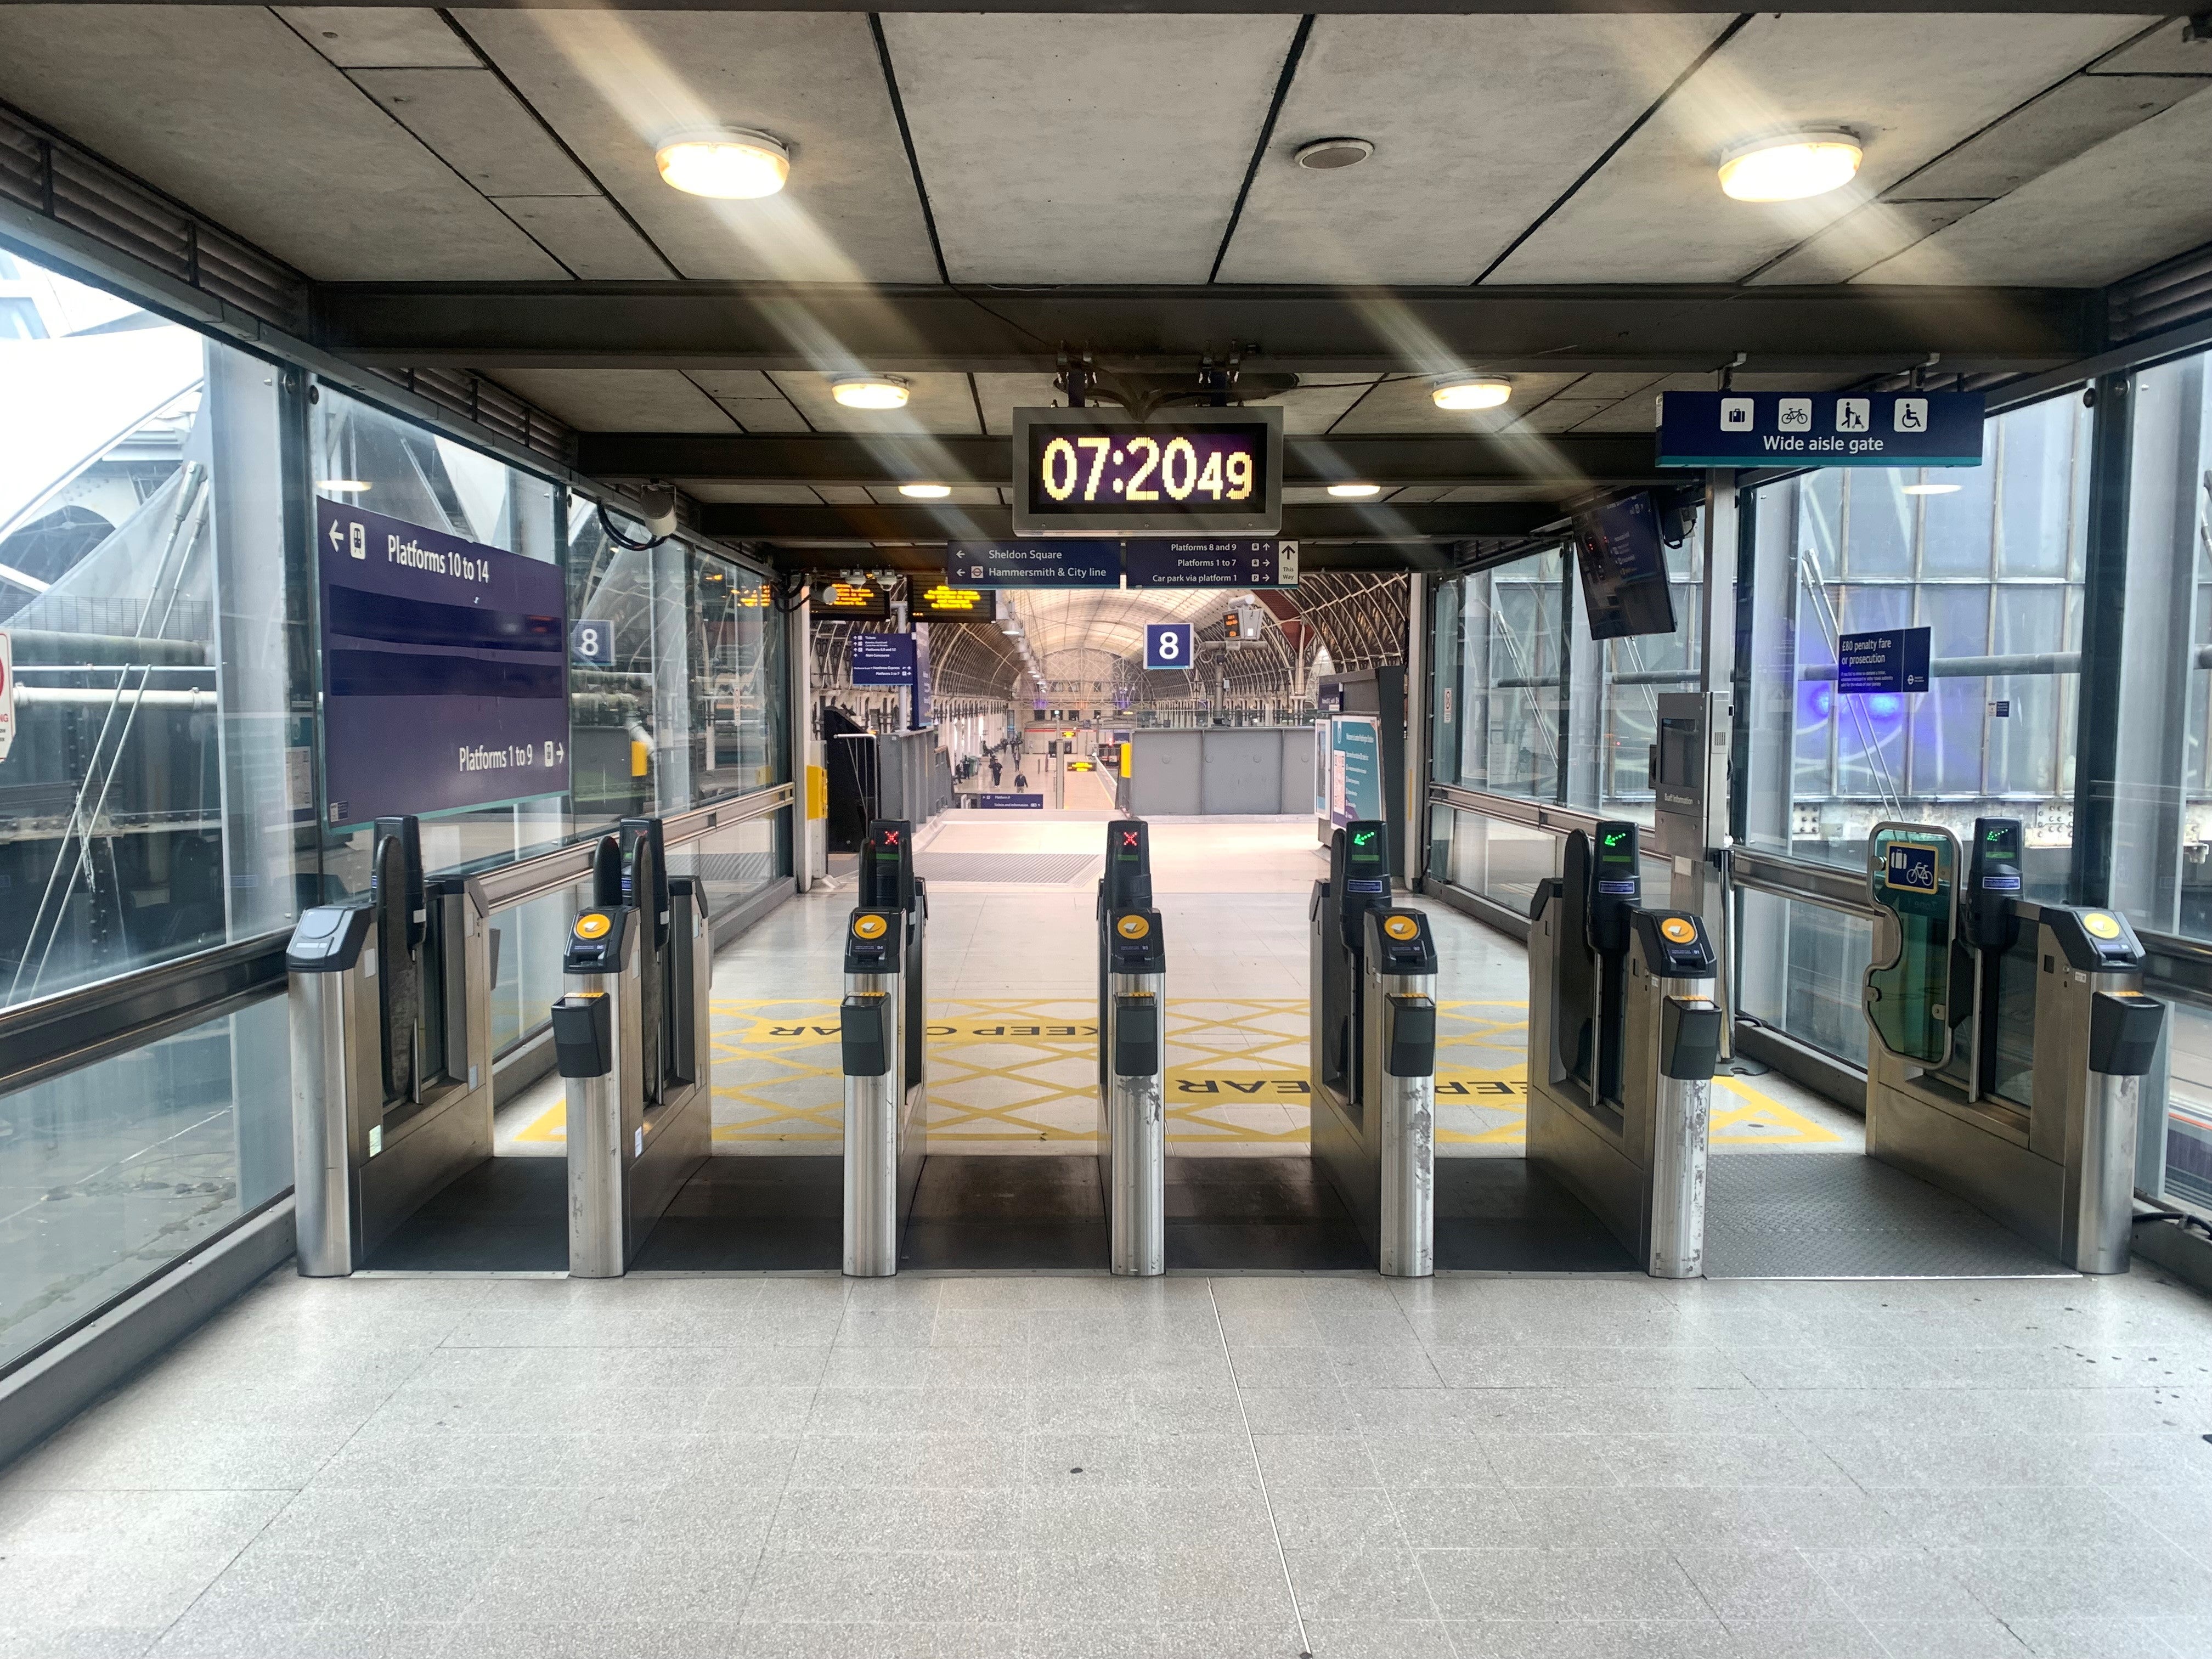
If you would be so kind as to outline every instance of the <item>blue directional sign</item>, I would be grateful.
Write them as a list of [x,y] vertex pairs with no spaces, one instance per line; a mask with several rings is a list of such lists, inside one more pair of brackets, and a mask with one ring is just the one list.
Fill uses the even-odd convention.
[[1054,538],[994,542],[952,542],[947,550],[946,580],[951,586],[972,588],[1112,588],[1119,586],[1121,571],[1121,544],[1116,539]]
[[1931,629],[1925,626],[1841,635],[1838,647],[1838,691],[1843,696],[1858,696],[1925,692],[1929,688]]
[[1146,624],[1146,669],[1158,671],[1187,670],[1194,665],[1194,629],[1189,623]]
[[860,631],[851,637],[851,683],[855,686],[914,686],[917,681],[917,658],[914,635]]
[[1661,466],[1790,465],[1908,467],[1974,466],[1983,462],[1984,398],[1979,393],[1915,392],[1665,392],[1659,398],[1657,460]]
[[1286,588],[1297,586],[1298,543],[1271,538],[1131,538],[1123,543],[1124,568],[1129,588],[1170,587]]

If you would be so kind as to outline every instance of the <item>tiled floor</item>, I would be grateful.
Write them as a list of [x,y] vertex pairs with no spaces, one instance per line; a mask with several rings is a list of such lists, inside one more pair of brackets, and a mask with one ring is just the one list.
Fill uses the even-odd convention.
[[2212,1308],[2145,1271],[2116,1281],[1668,1285],[1644,1279],[994,1279],[270,1281],[0,1480],[0,1655],[313,1656],[1131,1656],[1292,1659],[1304,1636],[1323,1659],[1505,1659],[1505,1656],[2153,1656],[2212,1651]]
[[[2115,1280],[1662,1283],[1638,1277],[1315,1278],[837,1277],[301,1280],[283,1271],[0,1477],[0,1659],[150,1654],[231,1659],[716,1656],[757,1659],[1953,1659],[2212,1656],[2212,1303],[2143,1267]],[[1303,994],[1302,890],[1310,856],[1255,831],[1236,863],[1250,891],[1206,890],[1211,860],[1162,848],[1160,884],[1179,984],[1225,994],[1273,971],[1280,994]],[[1089,995],[1087,895],[943,893],[936,963],[947,997]],[[835,975],[834,925],[849,897],[785,906],[726,957],[717,997],[783,994]],[[1444,998],[1525,998],[1518,949],[1441,912]]]

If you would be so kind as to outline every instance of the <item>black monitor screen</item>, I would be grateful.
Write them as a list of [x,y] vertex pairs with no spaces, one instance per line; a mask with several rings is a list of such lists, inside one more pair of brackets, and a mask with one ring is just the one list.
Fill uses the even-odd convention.
[[1576,548],[1592,638],[1601,639],[1673,633],[1676,625],[1656,508],[1650,493],[1638,491],[1584,510],[1576,516]]

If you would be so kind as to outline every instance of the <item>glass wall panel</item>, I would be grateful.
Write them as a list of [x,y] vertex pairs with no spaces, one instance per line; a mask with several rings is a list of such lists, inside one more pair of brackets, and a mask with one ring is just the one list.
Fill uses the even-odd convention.
[[1870,959],[1873,928],[1869,921],[1829,908],[1759,891],[1739,889],[1738,912],[1741,935],[1740,1012],[1811,1047],[1863,1067],[1869,1037],[1861,999],[1864,973]]
[[285,537],[288,404],[277,368],[19,258],[8,287],[28,322],[0,342],[0,626],[13,640],[17,734],[0,775],[0,1004],[20,1001],[289,924],[315,865],[306,592]]
[[1524,915],[1529,911],[1539,883],[1556,873],[1560,837],[1551,832],[1439,805],[1432,808],[1431,870],[1443,874],[1454,885]]
[[[2014,817],[2024,822],[2028,896],[2063,898],[2070,857],[2089,413],[2070,396],[1998,416],[1989,423],[1984,465],[1975,470],[1825,470],[1764,488],[1754,496],[1747,838],[1752,844],[1849,867],[1863,866],[1869,830],[1884,818],[1935,822],[1966,836],[1976,816]],[[1917,626],[1930,629],[1931,685],[1925,694],[1841,696],[1837,690],[1837,642],[1840,634]]]
[[790,685],[784,618],[775,607],[774,590],[760,577],[704,553],[692,558],[692,706],[690,732],[693,805],[789,781],[787,748],[783,740]]
[[293,1184],[287,1002],[281,994],[64,1076],[0,1097],[0,1368],[88,1318]]
[[1700,514],[1681,544],[1665,550],[1675,625],[1672,634],[1641,635],[1604,642],[1599,659],[1604,679],[1599,691],[1601,730],[1595,792],[1571,779],[1566,804],[1592,808],[1603,816],[1652,824],[1655,809],[1649,774],[1650,749],[1656,738],[1658,696],[1696,690],[1701,658],[1702,519]]
[[1560,634],[1565,564],[1558,552],[1547,552],[1460,582],[1461,616],[1455,706],[1461,747],[1455,780],[1466,787],[1542,799],[1558,799],[1562,776],[1565,655]]

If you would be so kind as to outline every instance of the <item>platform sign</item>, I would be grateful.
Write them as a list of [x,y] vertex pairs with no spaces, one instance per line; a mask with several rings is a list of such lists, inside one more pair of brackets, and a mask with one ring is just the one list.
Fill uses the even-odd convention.
[[1115,588],[1121,584],[1121,542],[1109,538],[1056,538],[952,542],[947,549],[946,584],[951,586],[977,588]]
[[1842,635],[1838,646],[1838,690],[1842,696],[1892,695],[1925,692],[1929,688],[1931,629],[1924,626]]
[[1298,543],[1272,538],[1132,538],[1122,543],[1127,586],[1131,588],[1200,587],[1268,589],[1295,587],[1298,581]]
[[976,808],[983,810],[1043,810],[1043,797],[1042,793],[983,793],[967,797]]
[[1796,465],[1905,467],[1975,466],[1982,463],[1984,398],[1978,393],[1912,391],[1891,392],[1670,392],[1658,395],[1656,461],[1662,466]]
[[609,667],[614,664],[616,653],[614,623],[603,619],[580,619],[570,623],[570,653],[574,662],[583,665]]
[[328,823],[354,826],[390,813],[433,814],[566,793],[569,787],[567,622],[562,568],[331,500],[316,501]]
[[915,686],[917,681],[917,655],[914,635],[900,633],[864,632],[853,635],[850,644],[850,680],[855,687]]
[[1193,626],[1188,623],[1146,624],[1145,665],[1148,671],[1186,671],[1193,665],[1194,637]]
[[12,661],[12,645],[10,635],[0,630],[0,761],[4,761],[11,750],[15,728],[15,690]]

